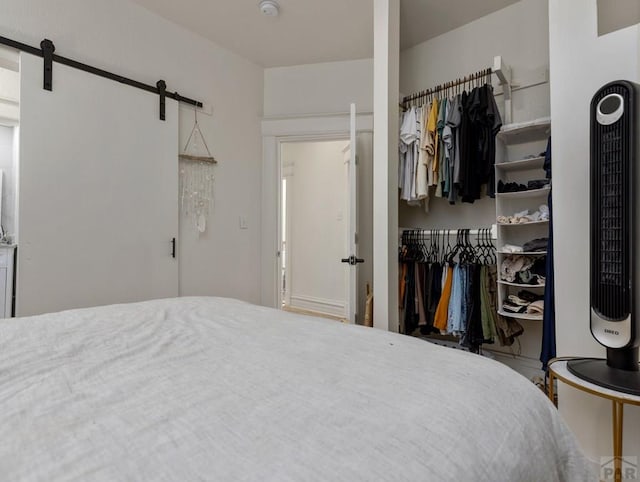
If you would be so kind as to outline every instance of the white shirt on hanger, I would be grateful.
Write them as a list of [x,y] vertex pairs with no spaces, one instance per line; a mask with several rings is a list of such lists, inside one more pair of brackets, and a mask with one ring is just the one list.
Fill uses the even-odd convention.
[[401,187],[401,199],[406,200],[411,200],[412,185],[416,186],[413,182],[414,162],[414,150],[412,144],[417,140],[416,126],[417,122],[416,117],[416,110],[413,106],[405,113],[400,131],[400,141],[405,144],[406,150],[404,164],[404,172],[401,173],[402,180]]

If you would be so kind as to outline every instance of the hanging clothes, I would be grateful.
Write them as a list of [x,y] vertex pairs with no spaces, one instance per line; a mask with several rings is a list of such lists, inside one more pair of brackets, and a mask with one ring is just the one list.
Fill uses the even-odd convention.
[[436,154],[437,155],[438,175],[436,179],[436,186],[435,197],[443,197],[443,186],[446,173],[446,168],[443,161],[444,157],[443,131],[445,124],[447,103],[447,99],[443,98],[439,105],[438,112],[438,116],[436,126],[437,149]]
[[488,113],[488,122],[491,127],[488,140],[488,184],[488,194],[491,198],[495,198],[495,188],[496,184],[495,179],[496,143],[496,137],[503,125],[501,116],[497,106],[493,92],[493,87],[489,85],[490,91]]
[[449,303],[452,289],[453,275],[453,267],[448,266],[443,274],[444,278],[444,286],[437,307],[433,326],[439,330],[446,330],[448,323],[448,317]]
[[[522,325],[514,319],[510,317],[505,317],[496,313],[495,320],[497,337],[501,346],[512,346],[518,337],[524,333],[524,329]],[[494,287],[494,291],[493,293],[489,292],[492,298],[492,305],[497,307],[497,294],[495,291],[495,287],[497,286],[497,267],[494,265],[489,267],[487,271],[488,278],[487,283]]]
[[[491,85],[487,83],[448,97],[444,88],[443,95],[434,95],[430,101],[418,107],[412,106],[402,114],[400,132],[399,187],[402,199],[412,206],[424,206],[425,211],[429,212],[429,200],[433,197],[443,197],[453,204],[459,201],[472,203],[481,198],[485,191],[489,197],[495,197],[495,176],[496,136],[503,124]],[[415,130],[410,127],[414,121],[419,127]]]
[[454,248],[447,243],[447,248],[443,251],[439,240],[428,249],[422,238],[424,231],[407,231],[408,235],[403,234],[400,258],[401,268],[400,289],[402,314],[401,319],[401,333],[427,335],[431,333],[450,334],[460,338],[460,344],[477,353],[481,345],[498,342],[503,346],[512,344],[524,331],[521,325],[513,319],[500,316],[497,311],[497,270],[495,254],[488,255],[486,251],[482,252],[479,244],[473,245],[468,239],[468,233],[459,238]]
[[[549,218],[549,231],[547,247],[546,266],[546,281],[544,295],[543,329],[542,346],[540,360],[543,365],[543,370],[547,370],[547,365],[550,360],[556,356],[555,314],[554,279],[554,261],[553,238],[552,190],[550,190],[548,196]],[[544,168],[547,174],[547,178],[551,179],[551,137],[549,137],[545,157]]]
[[425,140],[429,113],[429,108],[424,106],[421,110],[421,115],[419,137],[416,141],[416,145],[418,146],[418,159],[416,175],[416,200],[424,200],[427,211],[428,209],[428,199],[429,195],[428,182],[428,172],[427,174],[428,164],[427,153],[425,149],[423,140]]
[[496,335],[497,300],[497,285],[491,283],[490,273],[489,271],[494,266],[483,265],[481,269],[481,318],[483,337],[486,343],[494,343]]
[[467,328],[460,342],[460,344],[469,348],[475,352],[484,342],[481,320],[481,304],[480,293],[481,289],[480,266],[476,264],[471,264],[467,266],[469,273],[469,283],[466,295],[467,313],[467,317],[466,324]]
[[437,149],[437,128],[438,106],[438,99],[434,98],[431,104],[427,125],[427,137],[425,147],[427,154],[427,164],[430,168],[428,174],[428,182],[429,186],[435,186],[437,182],[438,176]]
[[463,270],[459,264],[457,264],[454,269],[453,276],[453,282],[452,293],[450,299],[448,314],[447,332],[453,334],[458,335],[465,330],[463,323],[463,313],[465,282],[463,279],[464,274]]

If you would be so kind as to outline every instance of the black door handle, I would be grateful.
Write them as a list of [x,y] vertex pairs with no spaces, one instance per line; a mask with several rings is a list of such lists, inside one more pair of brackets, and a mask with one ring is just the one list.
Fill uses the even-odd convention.
[[356,257],[352,255],[348,258],[345,258],[341,259],[342,264],[343,263],[347,263],[352,266],[365,262],[365,260],[360,258],[356,258]]
[[172,246],[172,249],[171,254],[174,259],[176,258],[176,238],[174,237],[171,242]]

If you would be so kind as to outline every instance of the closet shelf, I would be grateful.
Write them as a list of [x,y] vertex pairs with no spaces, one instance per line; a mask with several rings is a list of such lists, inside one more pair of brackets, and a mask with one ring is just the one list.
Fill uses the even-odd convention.
[[514,171],[523,171],[530,170],[543,169],[545,158],[543,157],[535,157],[537,158],[521,159],[522,160],[509,161],[495,164],[496,169],[507,172]]
[[523,320],[538,321],[543,321],[543,315],[536,315],[524,313],[513,313],[502,310],[498,310],[498,314],[502,316],[521,319]]
[[511,192],[501,193],[496,193],[496,196],[502,198],[528,198],[539,197],[543,195],[548,195],[550,190],[549,186],[544,188],[536,189],[532,190]]
[[511,282],[500,280],[498,280],[498,283],[502,285],[512,286],[524,288],[544,288],[546,284],[540,284],[542,285],[536,284],[535,285],[529,284],[524,284]]
[[499,139],[508,144],[517,144],[530,142],[542,139],[550,135],[551,127],[551,119],[548,117],[538,119],[526,122],[510,124],[503,126],[501,130],[497,135]]
[[497,251],[497,254],[508,255],[512,255],[516,256],[518,255],[537,256],[542,256],[547,255],[547,251],[526,252],[513,252],[503,251],[499,250],[501,251]]
[[524,223],[497,223],[497,226],[502,226],[500,227],[507,226],[512,227],[519,226],[521,227],[526,226],[542,224],[548,224],[549,220],[545,220],[543,221],[535,221]]

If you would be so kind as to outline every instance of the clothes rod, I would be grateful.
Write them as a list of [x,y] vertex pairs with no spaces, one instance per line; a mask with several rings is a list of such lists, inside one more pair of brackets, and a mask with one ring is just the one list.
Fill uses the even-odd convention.
[[421,99],[433,94],[453,88],[457,86],[472,82],[489,76],[493,73],[491,68],[486,68],[475,73],[437,86],[429,89],[412,94],[403,98],[401,104],[402,105]]
[[[163,87],[165,81],[159,81],[156,86],[150,85],[98,68],[64,57],[52,52],[56,49],[50,41],[45,39],[41,44],[41,48],[37,48],[24,43],[0,36],[0,44],[37,56],[47,59],[48,54],[52,61],[58,63],[98,76],[155,94],[171,98],[179,102],[195,106],[199,108],[203,108],[203,103],[199,101],[186,97],[182,96],[176,92],[165,91]],[[47,75],[45,65],[45,76]]]
[[460,232],[465,232],[472,236],[477,236],[485,232],[489,231],[492,239],[497,239],[497,225],[493,223],[492,227],[472,229],[436,229],[414,228],[400,228],[399,230],[401,235],[405,232],[410,232],[417,233],[424,237],[428,237],[432,235],[439,236],[447,235],[451,236],[455,236]]

